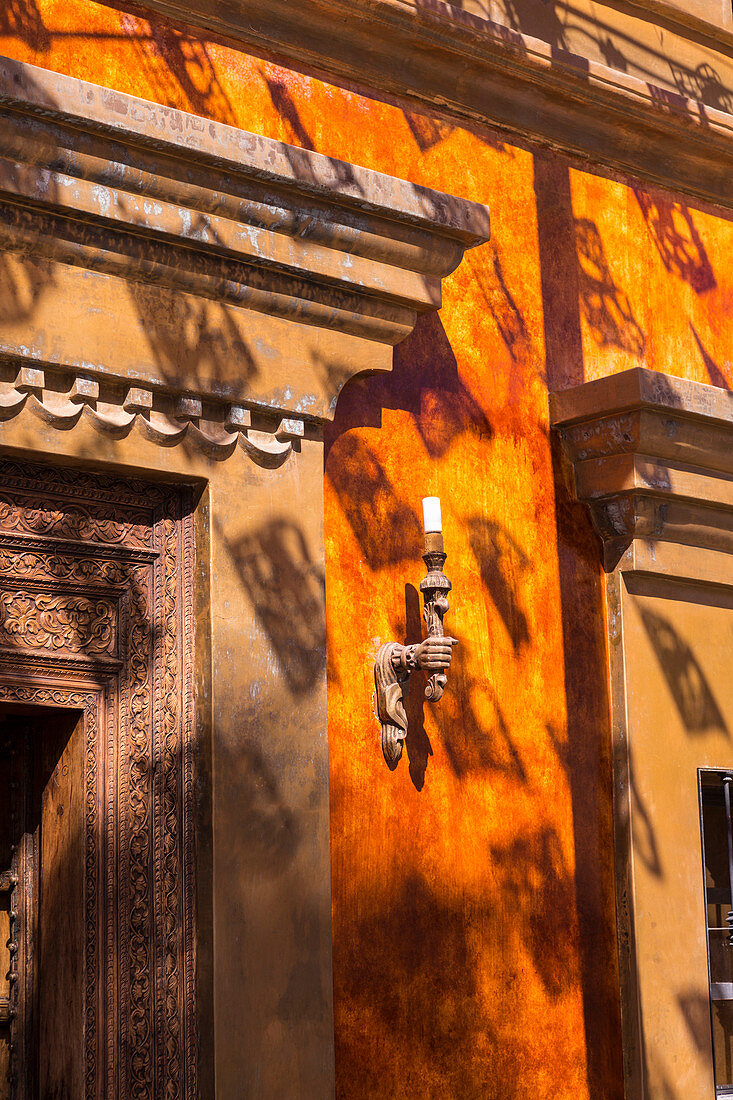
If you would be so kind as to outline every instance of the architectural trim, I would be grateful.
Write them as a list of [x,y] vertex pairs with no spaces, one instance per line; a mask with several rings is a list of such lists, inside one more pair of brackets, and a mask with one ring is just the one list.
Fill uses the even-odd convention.
[[[639,368],[551,395],[550,418],[561,439],[578,499],[586,504],[603,543],[612,738],[616,907],[623,1040],[625,1093],[629,1100],[653,1100],[678,1088],[694,1100],[713,1094],[713,1050],[710,1024],[704,878],[700,855],[699,767],[730,769],[733,762],[725,716],[731,714],[729,668],[733,575],[733,393]],[[694,1030],[690,1026],[692,1004],[699,1008]]]
[[[84,712],[84,981],[83,1032],[86,1100],[104,1097],[192,1100],[199,1096],[196,931],[196,850],[192,835],[199,778],[192,692],[194,652],[193,594],[194,562],[192,501],[190,490],[3,459],[0,465],[0,595],[15,617],[4,614],[0,637],[0,701],[77,709]],[[79,1036],[81,1022],[70,1021]]]
[[100,434],[117,440],[137,431],[140,436],[164,447],[175,447],[186,441],[211,457],[221,460],[231,455],[238,444],[257,465],[272,469],[281,466],[305,438],[321,438],[319,425],[299,418],[284,417],[230,403],[213,401],[201,395],[171,395],[143,385],[130,385],[104,379],[100,382],[88,376],[0,363],[0,422],[31,415],[44,423],[63,430],[71,429],[82,419],[87,419]]
[[[306,69],[332,81],[343,81],[469,125],[497,126],[524,141],[529,140],[662,187],[729,208],[733,207],[733,115],[680,90],[666,86],[660,73],[659,85],[590,59],[439,0],[306,0],[294,6],[289,0],[236,0],[222,7],[207,0],[146,0],[146,7],[166,17],[196,26],[255,53]],[[729,51],[733,36],[698,19],[692,23],[666,4],[657,11],[674,34],[694,43],[701,34],[709,50]]]
[[19,302],[18,315],[0,322],[0,354],[33,367],[51,365],[93,379],[137,380],[163,392],[204,395],[250,408],[317,420],[332,416],[340,386],[361,370],[391,369],[391,347],[410,333],[419,314],[441,308],[441,280],[459,264],[465,250],[489,238],[489,213],[485,207],[188,114],[4,58],[0,62],[0,248],[18,270],[13,275],[33,299],[31,325]]
[[[696,561],[711,563],[710,553],[722,558],[733,551],[733,393],[642,368],[637,368],[550,396],[550,416],[571,462],[578,499],[586,503],[603,544],[606,570],[614,570],[622,556],[636,544],[626,562],[646,571],[665,572],[638,545],[674,544],[677,567],[694,579]],[[722,565],[721,579],[731,577],[730,564]]]

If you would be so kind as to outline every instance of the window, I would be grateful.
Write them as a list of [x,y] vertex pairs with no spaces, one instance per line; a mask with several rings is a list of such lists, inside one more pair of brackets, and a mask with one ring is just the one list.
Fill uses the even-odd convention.
[[733,897],[731,891],[733,856],[733,833],[731,819],[733,800],[733,772],[700,770],[700,796],[707,921],[707,937],[716,1097],[733,1097]]

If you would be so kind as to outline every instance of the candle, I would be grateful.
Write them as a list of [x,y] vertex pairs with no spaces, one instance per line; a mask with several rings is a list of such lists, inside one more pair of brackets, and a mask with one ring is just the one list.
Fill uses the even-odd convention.
[[424,529],[426,533],[437,533],[442,532],[441,507],[439,497],[427,497],[422,500],[423,509]]

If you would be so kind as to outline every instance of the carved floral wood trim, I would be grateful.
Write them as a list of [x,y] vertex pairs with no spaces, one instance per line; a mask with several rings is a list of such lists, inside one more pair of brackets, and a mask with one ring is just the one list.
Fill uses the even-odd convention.
[[92,601],[83,596],[66,594],[60,596],[43,593],[31,593],[13,590],[0,593],[0,644],[61,651],[82,652],[88,655],[113,653],[117,634],[117,609],[112,602],[99,598]]
[[195,967],[193,671],[193,521],[189,490],[1,461],[2,503],[0,522],[0,700],[74,708],[84,711],[86,768],[85,943],[85,1046],[87,1099],[189,1100],[197,1096],[197,1061]]

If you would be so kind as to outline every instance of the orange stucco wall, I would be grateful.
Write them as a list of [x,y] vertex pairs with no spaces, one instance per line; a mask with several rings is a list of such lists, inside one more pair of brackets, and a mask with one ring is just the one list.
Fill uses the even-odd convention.
[[[344,390],[326,441],[327,592],[337,1078],[340,1097],[610,1099],[622,1095],[614,932],[608,709],[599,546],[583,510],[570,501],[548,429],[547,392],[639,364],[726,387],[733,378],[733,225],[722,217],[573,167],[560,158],[511,145],[490,130],[475,133],[347,91],[88,0],[11,0],[0,14],[0,52],[491,205],[494,240],[471,253],[444,286],[444,306],[395,351],[393,374],[355,380]],[[459,641],[445,698],[434,708],[412,696],[407,756],[393,774],[383,764],[371,702],[371,659],[382,640],[419,637],[420,498],[428,493],[442,496],[453,604],[446,623]]]

